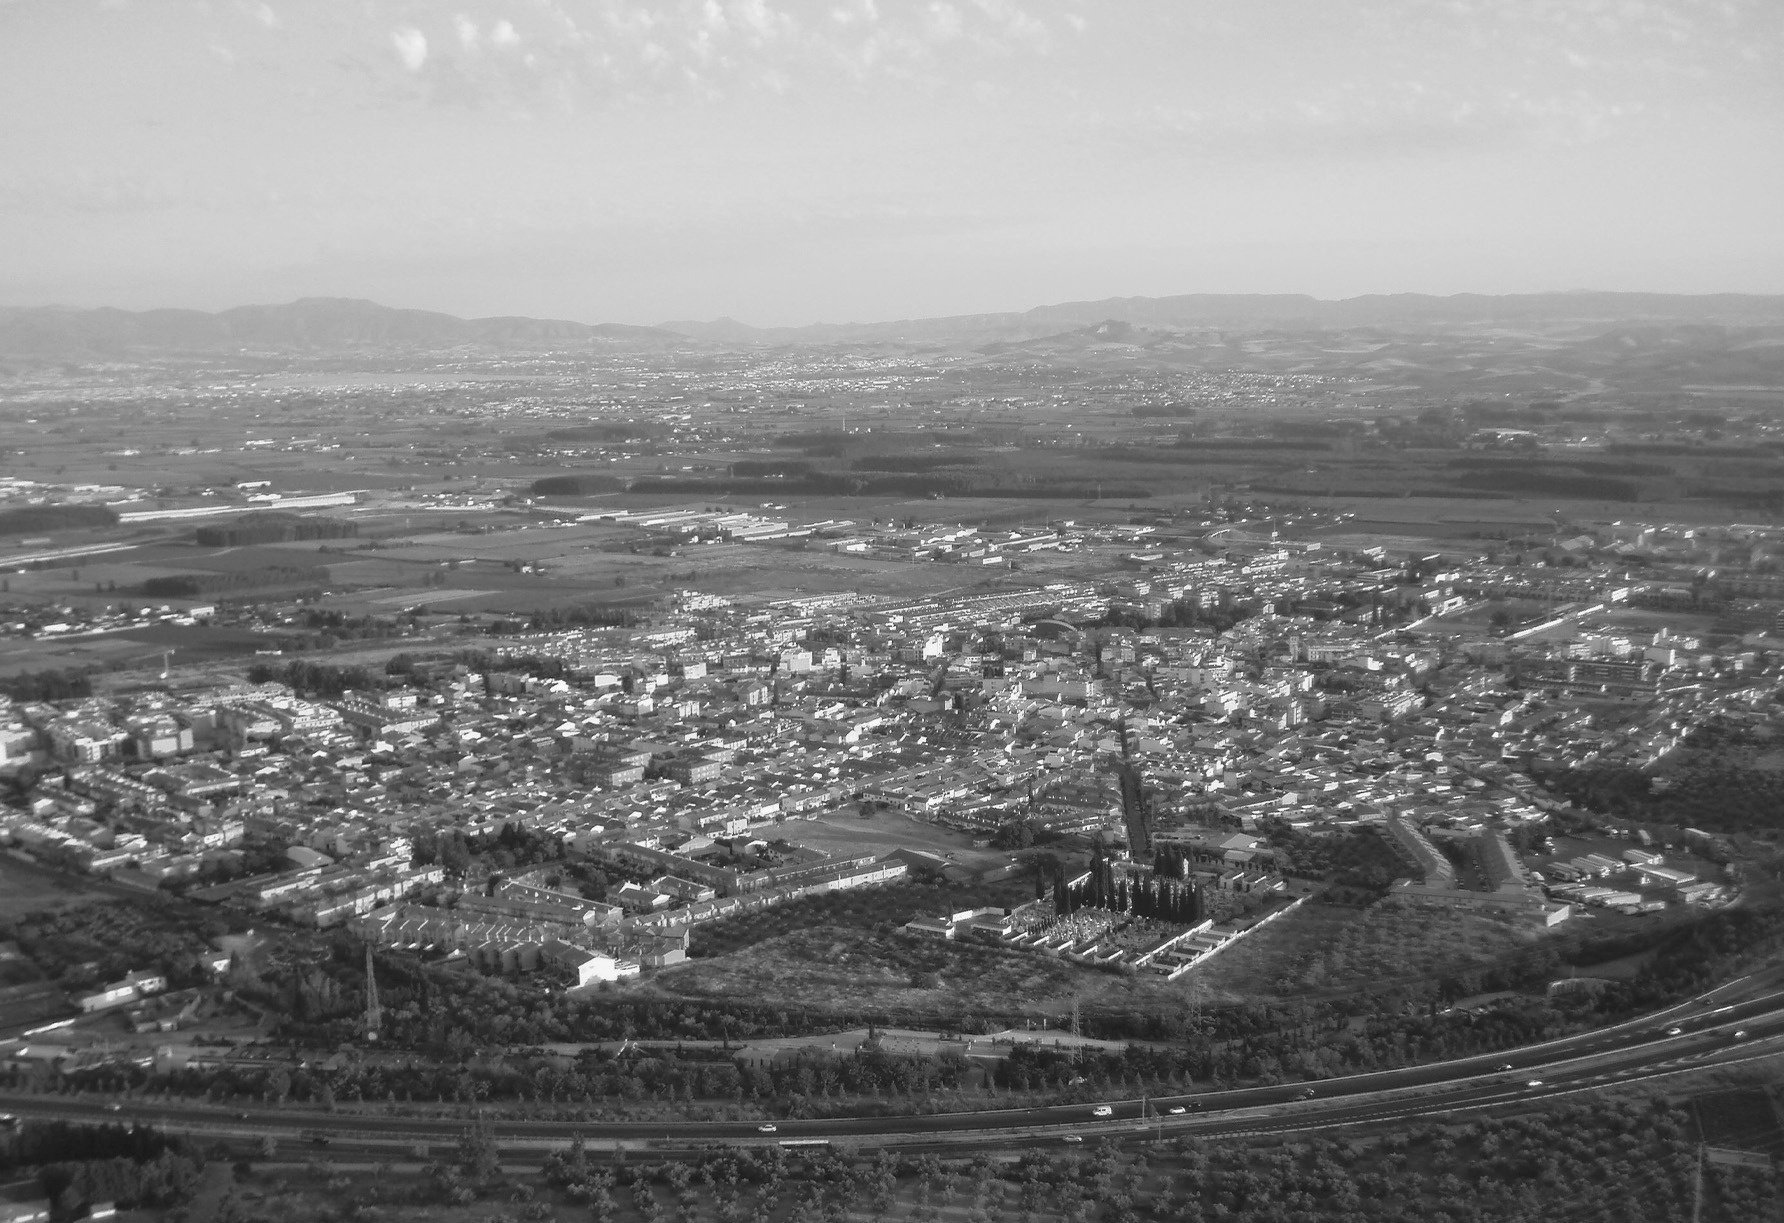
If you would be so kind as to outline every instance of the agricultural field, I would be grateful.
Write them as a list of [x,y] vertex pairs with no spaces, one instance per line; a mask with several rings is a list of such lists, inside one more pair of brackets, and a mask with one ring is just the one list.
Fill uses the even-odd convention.
[[1363,988],[1395,980],[1447,974],[1534,943],[1542,934],[1526,920],[1485,912],[1407,907],[1384,903],[1360,909],[1309,902],[1230,947],[1192,973],[1213,1000],[1238,1002],[1261,998],[1283,998]]
[[79,670],[153,666],[158,672],[166,646],[151,640],[138,640],[130,633],[122,631],[89,636],[55,638],[37,641],[22,638],[0,639],[0,676],[68,668]]
[[979,946],[913,938],[896,932],[832,926],[816,926],[785,933],[723,956],[695,960],[663,970],[645,982],[626,988],[625,995],[723,999],[797,998],[809,1008],[859,1014],[864,1010],[931,1015],[952,1013],[1059,1019],[1070,1014],[1074,997],[1097,1009],[1180,1008],[1192,998],[1188,985],[1148,974],[1127,976],[1082,967],[1052,958]]
[[1302,975],[1302,984],[1311,989],[1346,987],[1357,983],[1450,973],[1536,942],[1541,933],[1529,920],[1487,911],[1420,908],[1382,903],[1367,910],[1362,921],[1340,930]]
[[[431,532],[411,537],[388,536],[377,549],[335,545],[330,555],[316,555],[313,544],[280,546],[328,570],[331,591],[323,605],[353,614],[440,602],[451,611],[519,613],[593,603],[638,604],[677,590],[771,598],[855,591],[908,597],[1011,580],[1002,574],[839,554],[797,541],[774,544],[668,544],[635,531],[609,527],[522,528],[512,520],[502,529],[486,533]],[[516,573],[510,561],[536,566],[536,572]]]
[[1303,992],[1305,976],[1335,938],[1365,919],[1365,909],[1309,901],[1227,948],[1187,975],[1201,986],[1210,1002],[1242,1002],[1256,999],[1291,997]]
[[1702,1140],[1714,1146],[1764,1153],[1775,1159],[1784,1155],[1784,1132],[1769,1093],[1761,1088],[1717,1092],[1701,1097],[1697,1102],[1696,1117]]

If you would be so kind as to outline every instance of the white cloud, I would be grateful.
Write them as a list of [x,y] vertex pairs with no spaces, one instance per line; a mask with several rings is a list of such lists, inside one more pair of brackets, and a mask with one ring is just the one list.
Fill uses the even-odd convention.
[[428,43],[424,33],[413,27],[402,27],[392,32],[391,40],[396,53],[403,66],[412,73],[421,71],[428,57]]
[[[1046,51],[1051,41],[1047,25],[1033,17],[1010,0],[973,0],[973,4],[990,22],[1003,27],[1003,33],[1010,38],[1025,41],[1038,50]],[[992,45],[1001,50],[1008,50],[994,41]]]
[[[720,98],[754,94],[811,96],[838,85],[972,91],[976,70],[969,74],[962,61],[1020,60],[1052,53],[1051,36],[1070,33],[1061,18],[1065,0],[921,0],[893,6],[876,0],[518,0],[458,1],[428,19],[385,26],[400,67],[427,78],[432,89],[417,97],[446,105],[552,106],[570,110],[626,99],[674,95]],[[264,0],[231,0],[245,8]]]
[[937,41],[950,41],[960,36],[962,29],[962,19],[958,9],[943,0],[932,0],[924,14],[924,28],[931,38]]
[[830,15],[835,24],[847,26],[858,22],[871,25],[879,19],[879,12],[875,0],[857,0],[853,5],[839,5],[830,9]]
[[765,0],[734,0],[729,9],[729,15],[732,22],[749,31],[760,41],[773,37],[793,25],[791,16],[777,11],[769,7]]

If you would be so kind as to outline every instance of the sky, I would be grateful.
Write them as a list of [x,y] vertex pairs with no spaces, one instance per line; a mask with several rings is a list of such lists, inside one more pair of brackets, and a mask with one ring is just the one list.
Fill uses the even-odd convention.
[[1784,293],[1784,1],[1730,0],[0,0],[0,304],[201,308],[339,295],[472,316],[511,314],[644,324],[728,316],[759,325],[878,320],[1018,309],[1059,301],[1183,293],[1531,292],[1576,289]]

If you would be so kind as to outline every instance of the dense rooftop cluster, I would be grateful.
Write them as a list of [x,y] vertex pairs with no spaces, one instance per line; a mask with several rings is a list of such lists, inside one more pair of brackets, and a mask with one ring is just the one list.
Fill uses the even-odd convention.
[[[1539,879],[1513,849],[1565,805],[1531,774],[1598,763],[1650,766],[1705,723],[1763,719],[1781,684],[1771,645],[1773,531],[1750,526],[1705,533],[1618,523],[1579,533],[1534,562],[1466,549],[1434,553],[1354,536],[1286,539],[1258,524],[1118,528],[1054,521],[1009,535],[1074,555],[1061,580],[951,598],[832,596],[766,601],[686,594],[636,628],[585,628],[504,638],[488,652],[409,659],[326,690],[317,667],[266,682],[170,681],[147,691],[0,707],[0,762],[19,782],[0,829],[22,851],[69,866],[406,946],[462,952],[499,967],[565,963],[583,984],[680,959],[692,926],[808,895],[930,872],[963,881],[1024,870],[1014,853],[972,867],[915,849],[820,850],[800,845],[801,818],[890,811],[955,827],[1011,851],[1055,837],[1068,852],[1093,840],[1123,865],[1093,886],[1090,908],[1123,914],[1134,938],[1164,917],[1178,921],[1133,953],[1152,960],[1190,931],[1215,947],[1235,929],[1210,929],[1209,896],[1229,919],[1268,917],[1292,840],[1376,828],[1405,864],[1402,901],[1497,908],[1553,925],[1585,902],[1628,908],[1725,899],[1723,886],[1650,858],[1561,865]],[[1035,913],[916,930],[953,937],[956,925],[1024,946],[1065,945],[1048,930],[1073,928],[1085,877],[1040,881]],[[1752,631],[1713,643],[1655,622],[1676,585],[1697,604],[1740,602]],[[1098,962],[1134,939],[1103,921],[1077,952]],[[655,516],[659,530],[712,521],[712,511]],[[1630,546],[1645,548],[1643,577],[1629,573]]]

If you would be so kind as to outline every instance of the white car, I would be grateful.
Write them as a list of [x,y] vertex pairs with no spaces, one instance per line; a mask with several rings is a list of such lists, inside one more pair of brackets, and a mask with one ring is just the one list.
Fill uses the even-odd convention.
[[1109,1105],[1105,1104],[1095,1106],[1092,1111],[1092,1116],[1097,1118],[1110,1117],[1113,1115],[1113,1108]]
[[763,1133],[773,1133],[777,1132],[777,1126],[772,1123],[763,1123],[757,1127],[758,1132]]
[[1168,1111],[1170,1115],[1183,1115],[1186,1111],[1185,1106],[1172,1106]]
[[1539,1088],[1544,1085],[1543,1080],[1539,1079],[1529,1079],[1525,1085],[1527,1089],[1534,1089]]

